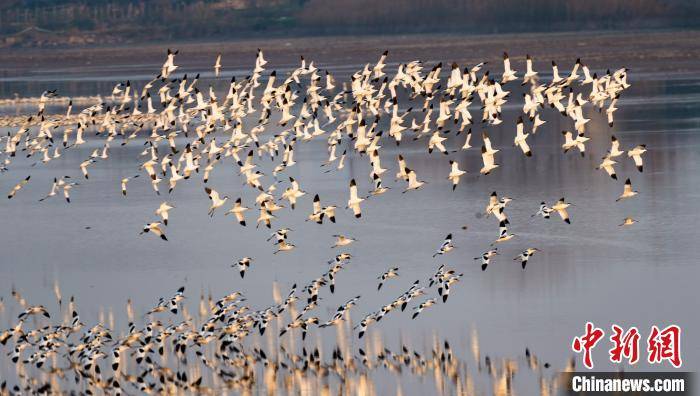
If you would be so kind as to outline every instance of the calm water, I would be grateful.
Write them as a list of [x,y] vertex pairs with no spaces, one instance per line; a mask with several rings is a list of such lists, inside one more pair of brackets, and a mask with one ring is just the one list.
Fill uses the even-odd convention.
[[[399,335],[418,344],[435,332],[447,339],[467,358],[470,330],[478,330],[482,353],[502,357],[521,356],[526,346],[559,369],[571,355],[570,343],[589,320],[609,332],[611,324],[639,327],[644,341],[651,325],[682,325],[684,368],[691,372],[700,368],[700,320],[697,315],[697,292],[700,212],[695,204],[700,196],[700,76],[631,75],[631,87],[620,100],[614,130],[624,149],[647,143],[644,172],[639,174],[626,156],[617,167],[617,183],[595,168],[609,146],[610,129],[601,115],[590,111],[588,156],[562,155],[560,131],[570,124],[550,109],[543,114],[548,123],[529,140],[535,155],[529,159],[513,149],[514,121],[520,106],[509,106],[502,126],[489,128],[501,167],[486,177],[477,177],[480,161],[478,147],[452,154],[469,173],[454,193],[446,178],[449,168],[448,159],[440,154],[427,155],[423,141],[396,146],[387,140],[381,152],[382,166],[390,168],[383,179],[393,190],[364,202],[362,220],[355,220],[348,211],[339,210],[337,224],[317,225],[303,221],[310,212],[313,193],[319,193],[322,203],[346,206],[349,180],[356,177],[362,191],[370,190],[368,160],[349,157],[344,170],[327,174],[318,165],[327,158],[323,140],[296,145],[296,165],[287,170],[308,193],[294,211],[282,210],[272,228],[293,227],[289,240],[298,246],[293,252],[273,255],[274,248],[265,240],[271,231],[253,226],[258,212],[248,211],[248,227],[242,228],[220,211],[212,219],[207,216],[208,200],[199,179],[179,184],[173,194],[156,196],[144,176],[130,182],[127,199],[120,195],[119,179],[139,173],[141,144],[137,141],[123,148],[113,144],[109,159],[90,167],[90,179],[73,189],[71,205],[58,197],[42,203],[36,202],[49,191],[53,176],[80,175],[78,164],[103,142],[93,139],[81,150],[69,150],[58,161],[32,167],[33,160],[17,159],[0,178],[2,194],[30,173],[33,179],[13,200],[0,203],[0,294],[7,302],[6,314],[0,317],[0,329],[10,325],[18,311],[9,294],[13,284],[33,304],[44,304],[55,310],[52,286],[57,279],[65,297],[74,294],[82,320],[93,324],[100,312],[111,308],[123,328],[125,302],[131,297],[137,313],[150,309],[157,300],[185,284],[193,308],[201,292],[217,297],[240,289],[254,308],[272,304],[272,283],[278,282],[284,294],[293,283],[304,285],[327,269],[326,261],[339,252],[330,248],[337,232],[360,239],[346,250],[355,257],[338,276],[335,295],[322,292],[321,319],[330,317],[340,303],[357,294],[363,296],[353,312],[353,320],[392,301],[417,279],[426,280],[442,262],[465,276],[453,289],[448,303],[430,308],[412,322],[409,313],[393,313],[373,328],[398,345]],[[481,254],[498,235],[497,220],[479,216],[493,190],[515,199],[506,209],[517,238],[498,247],[501,253],[483,273],[473,258]],[[113,82],[2,82],[0,91],[34,95],[58,84],[63,95],[109,93]],[[236,166],[228,158],[213,172],[208,185],[251,206],[255,195],[241,185]],[[164,198],[175,204],[166,233],[170,242],[162,242],[151,235],[139,236],[141,225],[156,218],[153,212]],[[393,182],[397,153],[403,153],[410,168],[429,183],[423,190],[402,194],[404,184]],[[562,196],[576,205],[570,209],[572,226],[554,219],[531,218],[542,199],[550,203]],[[541,249],[524,272],[512,258],[529,246]],[[452,232],[457,250],[438,258],[430,258],[446,234]],[[245,255],[256,259],[243,281],[229,265]],[[388,281],[379,293],[375,279],[389,267],[400,266],[401,277]],[[628,176],[640,195],[620,203],[614,202]],[[595,368],[608,369],[606,339],[594,351]],[[617,227],[627,215],[640,221],[630,228]],[[463,136],[447,141],[450,148],[462,146]],[[480,146],[480,128],[476,126],[472,145]],[[0,374],[9,363],[0,358]],[[263,169],[270,170],[270,161],[263,161]]]

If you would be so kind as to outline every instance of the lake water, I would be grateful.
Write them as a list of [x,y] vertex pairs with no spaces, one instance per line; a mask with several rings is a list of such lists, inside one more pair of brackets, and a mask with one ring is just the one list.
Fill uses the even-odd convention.
[[[308,193],[293,210],[280,210],[272,228],[291,227],[289,240],[297,246],[294,251],[273,255],[274,247],[266,240],[271,231],[255,227],[256,210],[248,211],[248,227],[240,227],[220,210],[213,218],[207,216],[208,201],[199,178],[181,184],[167,196],[167,181],[161,186],[164,194],[157,197],[144,176],[129,183],[128,197],[121,197],[119,180],[140,173],[142,141],[137,140],[126,146],[112,145],[109,161],[100,161],[90,168],[90,179],[73,188],[70,205],[59,197],[40,203],[55,176],[80,176],[79,163],[103,143],[98,137],[45,166],[18,156],[0,178],[0,191],[5,192],[29,174],[32,180],[15,198],[0,204],[0,294],[7,304],[0,316],[0,330],[13,324],[19,310],[9,294],[13,286],[32,304],[43,304],[56,312],[52,286],[57,280],[65,297],[75,296],[82,320],[93,324],[102,312],[113,310],[119,330],[125,327],[125,303],[130,298],[138,315],[150,309],[160,296],[168,296],[184,284],[192,312],[202,293],[218,298],[235,290],[243,292],[254,309],[272,304],[272,284],[277,281],[283,294],[295,283],[303,286],[327,270],[326,262],[341,250],[331,248],[334,233],[352,236],[360,240],[346,249],[354,258],[338,276],[335,295],[324,289],[317,316],[330,319],[338,305],[357,294],[362,296],[351,316],[354,320],[392,301],[418,279],[425,282],[442,263],[465,276],[454,286],[447,304],[433,306],[412,321],[409,312],[392,313],[369,331],[383,334],[386,343],[396,348],[401,338],[418,345],[435,335],[450,341],[457,352],[472,365],[469,349],[472,332],[478,332],[482,355],[521,358],[526,347],[559,370],[572,355],[571,343],[589,320],[610,333],[610,325],[637,326],[642,334],[642,354],[651,325],[677,324],[683,328],[683,368],[689,372],[700,369],[700,320],[697,315],[700,244],[698,199],[700,191],[700,74],[666,75],[631,72],[631,88],[622,95],[612,131],[603,116],[590,110],[588,155],[562,154],[560,130],[569,128],[569,122],[548,108],[542,115],[548,122],[529,140],[535,156],[526,158],[512,146],[514,123],[521,105],[519,93],[505,110],[503,125],[488,128],[501,167],[486,177],[479,175],[481,126],[474,126],[473,149],[452,154],[468,172],[454,193],[446,177],[449,170],[448,158],[438,153],[427,155],[425,139],[396,146],[386,139],[380,154],[390,192],[364,202],[362,219],[354,219],[349,211],[338,209],[337,224],[318,225],[303,221],[311,210],[312,196],[318,192],[323,204],[346,205],[349,179],[356,178],[362,192],[370,191],[369,164],[365,158],[349,157],[343,170],[325,174],[319,165],[327,157],[323,139],[297,144],[296,165],[287,170]],[[499,246],[500,254],[483,273],[474,257],[478,257],[498,235],[497,220],[480,216],[492,191],[514,198],[506,209],[516,238]],[[112,81],[54,81],[48,80],[0,81],[0,92],[33,95],[57,86],[62,96],[110,93]],[[595,169],[609,146],[611,130],[625,149],[646,143],[644,173],[639,173],[625,153],[617,167],[618,182]],[[255,194],[242,184],[236,167],[228,157],[214,171],[208,185],[251,206]],[[174,203],[165,243],[150,235],[138,235],[144,223],[155,220],[154,211],[164,199]],[[570,208],[571,226],[554,217],[549,220],[531,217],[543,200],[551,203],[562,196],[576,205]],[[393,182],[399,152],[427,185],[421,190],[402,194],[404,182]],[[597,369],[613,369],[607,358],[607,339],[593,351]],[[453,233],[456,250],[438,258],[431,257],[447,233]],[[541,249],[524,270],[512,258],[529,246]],[[244,280],[229,266],[244,255],[255,259]],[[400,267],[400,277],[388,281],[378,293],[376,278],[389,267]],[[628,176],[639,196],[615,203]],[[0,347],[0,375],[12,372],[6,348]],[[433,385],[422,383],[403,389],[408,395],[431,391]],[[447,148],[458,149],[464,139],[451,133]],[[314,329],[311,334],[334,339],[334,329]],[[640,221],[632,227],[618,227],[627,215]],[[395,380],[379,381],[379,389],[393,389]],[[270,161],[258,161],[270,175]],[[354,337],[355,347],[364,344]]]

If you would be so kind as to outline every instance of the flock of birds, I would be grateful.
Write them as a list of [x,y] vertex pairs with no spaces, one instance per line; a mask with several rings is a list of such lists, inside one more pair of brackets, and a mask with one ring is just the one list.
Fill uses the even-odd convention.
[[[201,178],[209,204],[208,216],[223,212],[244,227],[248,226],[248,209],[258,212],[256,226],[272,228],[283,208],[293,210],[314,195],[306,220],[317,224],[334,223],[343,209],[360,219],[365,205],[390,190],[380,156],[381,145],[392,139],[398,147],[405,139],[424,141],[429,156],[437,151],[448,157],[455,152],[472,149],[472,126],[482,125],[480,150],[483,165],[477,172],[485,178],[499,167],[499,154],[486,131],[488,126],[501,124],[503,107],[511,97],[508,87],[521,81],[524,104],[515,126],[513,144],[526,158],[534,155],[528,141],[546,121],[541,118],[542,108],[551,107],[572,123],[570,130],[563,130],[562,152],[587,152],[585,104],[605,113],[611,127],[620,96],[629,86],[626,68],[598,75],[578,60],[568,74],[561,74],[557,64],[552,61],[552,79],[542,83],[529,56],[521,79],[504,53],[502,75],[496,76],[485,69],[486,62],[463,68],[453,63],[445,81],[442,63],[427,68],[420,60],[401,64],[391,76],[385,71],[388,53],[356,72],[341,89],[332,74],[301,57],[301,64],[285,76],[266,71],[267,60],[259,49],[252,74],[242,79],[232,78],[225,96],[218,97],[213,88],[199,89],[199,76],[176,75],[178,51],[169,51],[159,74],[138,89],[129,80],[114,86],[111,99],[74,112],[70,100],[65,114],[49,114],[44,110],[59,94],[48,90],[41,96],[37,113],[27,117],[17,131],[2,137],[1,170],[10,170],[17,155],[37,159],[33,166],[46,165],[87,142],[91,130],[101,145],[79,164],[80,175],[55,177],[42,201],[61,195],[70,203],[70,190],[89,184],[91,168],[107,161],[113,148],[137,141],[145,142],[139,172],[122,178],[118,189],[126,199],[130,181],[146,180],[158,196],[172,193],[179,185]],[[13,346],[8,355],[15,364],[20,384],[11,389],[4,382],[0,393],[51,393],[57,389],[56,378],[72,377],[85,393],[168,393],[182,391],[216,393],[222,389],[248,389],[256,382],[256,367],[263,367],[265,384],[277,383],[277,371],[286,371],[298,387],[308,372],[323,377],[334,374],[344,382],[351,373],[363,373],[359,368],[403,366],[419,372],[431,370],[451,378],[463,378],[447,344],[435,346],[428,356],[403,346],[398,353],[381,347],[372,358],[368,352],[334,349],[330,364],[318,348],[295,350],[294,335],[300,335],[303,344],[312,328],[336,328],[340,344],[352,331],[360,339],[386,315],[411,307],[413,320],[431,306],[447,302],[452,289],[464,274],[441,264],[429,279],[415,281],[392,301],[361,317],[358,324],[350,326],[350,313],[360,300],[359,294],[338,307],[330,318],[314,316],[323,292],[335,293],[335,280],[353,256],[341,252],[328,262],[328,270],[302,287],[292,286],[287,296],[264,308],[249,307],[240,292],[200,302],[199,319],[192,318],[183,306],[184,288],[161,300],[145,314],[144,327],[140,329],[130,306],[128,331],[120,336],[106,320],[88,329],[81,321],[72,299],[64,311],[58,290],[56,294],[64,321],[51,326],[48,308],[29,305],[17,292],[13,293],[23,310],[14,326],[0,333],[0,344]],[[293,165],[296,145],[322,139],[327,143],[328,159],[320,165],[328,173],[343,169],[348,155],[369,160],[371,191],[361,195],[356,179],[349,181],[347,202],[332,204],[303,189],[303,181],[284,174]],[[484,271],[498,253],[498,246],[513,239],[506,207],[513,199],[492,192],[483,214],[497,219],[500,230],[489,248],[476,258]],[[228,196],[209,183],[209,176],[217,165],[233,167],[245,185],[257,194],[253,202]],[[165,199],[141,229],[141,234],[151,234],[167,242],[169,213],[178,207]],[[394,180],[404,184],[403,194],[423,188],[427,184],[399,153]],[[615,167],[625,156],[620,141],[612,135],[609,149],[598,168],[617,181]],[[562,197],[551,204],[542,201],[533,216],[549,219],[553,212],[570,225],[569,203]],[[245,348],[244,341],[257,332],[262,337],[273,322],[278,343],[274,355],[259,347]],[[294,250],[290,228],[280,228],[269,236],[276,254]],[[446,178],[454,191],[467,171],[454,159],[450,159]],[[642,173],[645,144],[626,149],[626,155]],[[520,261],[523,270],[539,248],[526,246],[513,260]],[[232,264],[243,279],[255,260],[245,256]],[[399,268],[393,266],[378,276],[378,291],[388,281],[399,276]],[[444,256],[456,248],[449,233],[432,257]],[[9,200],[18,197],[32,177],[26,175],[8,193]],[[336,233],[333,248],[343,248],[358,240]],[[628,177],[618,201],[638,195]],[[274,165],[271,174],[262,173],[260,162],[268,157]],[[25,365],[33,366],[47,377],[28,376]],[[218,55],[214,67],[215,77],[221,74],[222,60]],[[630,226],[637,221],[629,216],[620,226]],[[435,291],[434,297],[416,300]],[[481,119],[475,125],[474,110]],[[405,101],[414,106],[400,108]]]

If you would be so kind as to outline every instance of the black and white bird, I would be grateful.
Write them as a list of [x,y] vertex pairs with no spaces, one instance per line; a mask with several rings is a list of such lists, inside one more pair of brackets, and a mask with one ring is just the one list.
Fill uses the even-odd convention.
[[246,226],[246,224],[244,212],[250,208],[242,206],[242,199],[239,197],[235,202],[233,206],[230,210],[225,213],[225,215],[233,214],[238,222],[242,226]]
[[432,257],[436,257],[436,256],[445,254],[449,252],[455,248],[453,244],[452,238],[452,234],[450,232],[445,238],[445,239],[439,249],[434,253]]
[[378,285],[377,290],[380,290],[385,282],[388,280],[399,276],[399,269],[398,267],[394,267],[389,269],[377,278],[380,280]]
[[436,304],[436,300],[434,299],[428,299],[419,305],[414,308],[414,312],[411,319],[415,319],[421,312],[427,308]]
[[8,199],[12,199],[29,181],[31,177],[31,175],[25,178],[15,185],[8,194]]
[[236,263],[231,265],[232,267],[236,267],[238,270],[240,274],[241,278],[244,278],[246,270],[249,269],[251,263],[252,263],[253,259],[249,257],[244,257],[241,259]]
[[624,188],[622,194],[615,200],[618,201],[618,202],[625,199],[630,198],[637,195],[639,191],[633,191],[632,186],[630,178],[628,178],[625,182]]
[[352,210],[355,217],[360,219],[361,215],[361,209],[360,205],[364,198],[360,198],[358,195],[357,185],[356,184],[355,179],[352,179],[350,183],[350,196],[347,205],[348,208]]
[[447,178],[452,182],[452,190],[454,191],[456,188],[462,176],[467,173],[466,171],[459,169],[459,163],[453,160],[449,161],[451,168],[450,172]]
[[540,203],[540,206],[537,212],[530,217],[540,216],[546,219],[549,219],[551,214],[554,210],[548,206],[547,205],[544,201]]
[[154,234],[162,239],[166,241],[168,240],[163,231],[161,227],[161,223],[159,222],[150,222],[152,223],[145,224],[140,234],[141,235],[149,232]]
[[479,257],[475,257],[474,260],[481,260],[481,268],[484,272],[490,263],[490,260],[494,257],[500,253],[497,252],[497,248],[495,248],[485,252]]
[[539,252],[539,249],[535,248],[528,248],[525,250],[516,257],[513,259],[521,261],[523,271],[526,267],[528,260],[537,252]]
[[647,151],[645,143],[634,147],[627,151],[628,157],[632,158],[638,171],[643,173],[643,162],[642,155]]
[[492,245],[498,243],[504,242],[509,240],[515,237],[516,235],[508,232],[507,224],[506,221],[501,221],[499,224],[499,235],[498,239],[493,242]]

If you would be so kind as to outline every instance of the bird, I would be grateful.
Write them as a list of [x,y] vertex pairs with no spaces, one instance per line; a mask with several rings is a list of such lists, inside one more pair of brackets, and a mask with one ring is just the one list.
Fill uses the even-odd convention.
[[28,176],[22,180],[12,188],[12,189],[8,194],[8,199],[12,199],[29,181],[31,177],[31,176],[32,175]]
[[540,203],[540,206],[537,212],[530,217],[538,216],[538,215],[546,219],[549,219],[551,214],[554,210],[548,206],[547,205],[544,201]]
[[571,205],[570,203],[566,203],[564,198],[560,198],[551,208],[552,210],[557,212],[559,214],[563,221],[567,223],[567,224],[571,224],[570,218],[567,210],[566,209]]
[[250,208],[242,206],[242,200],[239,196],[235,202],[233,206],[230,210],[225,213],[225,215],[232,214],[236,217],[236,219],[241,226],[246,226],[246,220],[245,222],[244,212]]
[[215,77],[219,77],[221,68],[221,54],[218,54],[216,59],[214,67]]
[[612,179],[617,180],[617,177],[616,172],[613,166],[618,163],[616,161],[612,160],[611,154],[609,152],[604,158],[603,156],[603,160],[597,169],[601,169],[605,171]]
[[433,254],[433,258],[439,255],[442,255],[449,252],[454,249],[454,246],[452,240],[452,235],[450,232],[445,238],[445,239],[439,249]]
[[380,281],[378,285],[377,290],[380,290],[385,282],[389,279],[394,278],[399,276],[399,272],[398,274],[399,268],[397,267],[392,267],[394,268],[390,268],[377,278],[380,280]]
[[150,232],[158,236],[162,239],[166,241],[168,241],[167,237],[165,235],[160,226],[162,224],[159,222],[153,222],[145,225],[144,225],[143,229],[140,234],[142,234]]
[[208,215],[211,217],[213,217],[215,210],[220,207],[224,205],[229,198],[228,196],[220,197],[218,192],[208,187],[205,187],[205,191],[210,199],[211,200],[211,204],[209,208]]
[[286,242],[286,240],[282,240],[277,244],[278,248],[273,254],[276,254],[280,252],[290,251],[295,248],[295,245],[294,245],[290,243]]
[[620,150],[620,143],[618,139],[617,139],[615,135],[611,135],[611,147],[609,151],[609,154],[610,158],[614,158],[619,156],[623,154],[625,150]]
[[565,138],[565,143],[561,145],[565,153],[569,151],[570,149],[574,148],[578,149],[582,157],[585,156],[585,144],[590,138],[584,136],[583,133],[578,133],[574,140],[572,132],[568,131],[561,131]]
[[623,192],[616,200],[618,202],[624,199],[626,199],[634,196],[638,194],[638,191],[636,191],[632,190],[632,186],[631,181],[629,178],[625,181]]
[[166,227],[168,224],[169,215],[168,212],[172,209],[176,207],[174,205],[173,207],[170,203],[166,202],[162,202],[155,212],[156,215],[161,217],[163,223]]
[[499,238],[495,240],[492,244],[508,241],[517,235],[510,233],[508,233],[507,224],[505,220],[502,221],[500,221],[499,226]]
[[466,171],[462,170],[459,169],[459,165],[456,161],[452,160],[449,161],[449,162],[451,166],[451,170],[447,178],[451,181],[453,185],[452,188],[453,192],[455,190],[458,184],[460,179],[463,175],[467,173]]
[[645,143],[634,147],[627,151],[628,157],[632,158],[638,171],[643,173],[643,162],[642,155],[647,151]]
[[120,182],[121,184],[121,191],[123,196],[126,197],[127,195],[127,183],[131,180],[139,177],[138,173],[137,175],[135,175],[130,178],[122,178]]
[[241,278],[244,278],[246,270],[249,268],[251,263],[253,259],[249,257],[243,257],[243,258],[239,260],[234,264],[230,266],[238,268]]
[[519,147],[527,157],[532,156],[532,152],[526,140],[529,135],[530,134],[524,133],[524,123],[521,115],[517,120],[516,129],[516,136],[514,140],[514,145]]
[[270,235],[270,236],[267,240],[268,242],[272,240],[272,239],[276,239],[275,240],[274,244],[278,244],[286,240],[290,231],[294,231],[292,229],[288,228],[281,228],[276,231]]
[[40,314],[47,318],[50,318],[50,315],[47,309],[42,305],[37,305],[35,306],[30,306],[26,308],[23,312],[19,314],[18,318],[20,321],[24,321],[27,317]]
[[485,271],[487,267],[490,263],[491,258],[499,254],[496,248],[484,252],[480,257],[475,257],[474,260],[481,260],[481,267],[482,271]]
[[480,173],[484,175],[488,175],[493,170],[501,165],[495,163],[494,153],[487,151],[486,146],[482,146],[481,150],[482,154],[483,167],[480,169]]
[[521,261],[521,265],[523,270],[525,269],[528,261],[530,257],[531,257],[537,252],[539,252],[539,249],[535,248],[528,248],[522,252],[517,256],[513,259]]
[[505,51],[503,55],[504,71],[502,77],[501,84],[505,84],[511,81],[513,81],[517,79],[516,71],[511,68],[510,60],[508,55]]
[[292,185],[282,194],[282,199],[286,199],[289,201],[291,209],[295,209],[296,200],[302,196],[306,194],[306,192],[300,189],[299,183],[293,178],[289,176],[289,180]]
[[639,222],[631,217],[627,217],[622,221],[624,222],[618,225],[621,226],[629,226]]
[[350,183],[350,197],[347,204],[348,208],[352,209],[353,213],[356,218],[360,218],[362,213],[361,214],[361,210],[360,203],[364,201],[364,198],[359,198],[356,184],[355,179],[352,179]]
[[423,185],[427,183],[428,182],[423,181],[419,181],[417,178],[416,172],[413,170],[406,168],[408,182],[408,186],[406,188],[403,192],[403,193],[407,192],[411,190],[416,190],[420,189]]
[[322,208],[320,198],[318,194],[315,194],[313,201],[313,209],[311,214],[307,217],[306,221],[310,220],[322,225],[324,216],[325,216],[325,212]]
[[436,300],[434,299],[428,299],[420,304],[414,308],[415,311],[412,316],[412,319],[414,319],[425,309],[436,304]]
[[382,184],[382,181],[380,177],[375,172],[372,176],[374,184],[374,189],[369,192],[370,196],[377,196],[385,193],[391,189],[390,187],[387,187]]
[[522,85],[526,85],[527,83],[531,83],[533,84],[537,82],[537,72],[533,70],[533,61],[530,55],[528,53],[526,56],[526,72],[523,77],[523,81]]
[[[231,158],[235,169],[229,176],[240,179],[243,191],[225,215],[233,214],[241,227],[246,225],[242,200],[248,189],[255,194],[251,208],[260,211],[256,227],[262,223],[271,230],[271,219],[299,220],[289,211],[305,204],[300,184],[308,177],[306,164],[294,169],[294,153],[310,154],[302,145],[328,154],[325,173],[345,169],[353,176],[367,168],[373,189],[360,199],[355,178],[351,181],[348,207],[358,219],[365,200],[374,208],[397,203],[379,156],[387,133],[399,147],[403,135],[427,140],[428,154],[437,149],[450,158],[450,169],[439,167],[454,191],[466,172],[470,154],[452,158],[451,141],[465,131],[462,151],[471,149],[472,107],[481,110],[484,129],[505,122],[504,109],[515,109],[510,88],[513,81],[523,81],[523,110],[517,118],[513,143],[526,157],[534,154],[530,139],[545,122],[547,104],[574,126],[564,133],[564,151],[586,152],[589,106],[604,112],[611,127],[620,96],[628,86],[626,67],[599,77],[578,60],[567,77],[552,61],[553,80],[541,84],[528,54],[524,74],[520,79],[507,53],[503,53],[503,74],[489,74],[485,63],[463,68],[454,63],[446,82],[442,76],[442,64],[428,66],[420,61],[396,64],[396,73],[389,72],[388,53],[384,52],[376,64],[367,64],[342,85],[328,72],[303,59],[286,74],[266,70],[267,61],[259,48],[250,75],[227,80],[228,91],[219,92],[217,81],[203,89],[198,76],[177,75],[176,52],[168,48],[166,61],[138,91],[129,80],[116,84],[108,100],[97,97],[72,98],[90,105],[78,114],[72,114],[73,101],[64,114],[45,114],[62,104],[54,91],[45,91],[33,116],[6,116],[3,121],[18,124],[18,130],[0,137],[4,147],[0,172],[8,171],[18,153],[34,159],[34,166],[52,166],[60,156],[80,155],[74,164],[91,184],[106,173],[88,174],[94,167],[116,157],[114,140],[139,145],[138,173],[144,172],[156,194],[166,178],[170,195],[179,186],[203,183],[207,186]],[[60,316],[50,325],[41,316],[45,310],[33,308],[13,290],[19,311],[28,310],[14,327],[0,331],[0,344],[10,344],[7,357],[18,366],[19,380],[0,384],[0,393],[44,394],[81,389],[107,394],[136,393],[245,393],[260,384],[273,394],[292,377],[340,372],[341,382],[357,373],[371,377],[375,368],[421,376],[435,368],[441,376],[454,374],[464,364],[445,342],[434,343],[422,354],[404,343],[395,352],[373,337],[371,353],[360,350],[359,359],[346,342],[322,349],[302,341],[315,324],[345,332],[351,306],[359,305],[358,295],[336,309],[323,323],[312,312],[323,309],[326,289],[334,294],[352,255],[340,252],[298,294],[295,284],[285,300],[273,285],[273,303],[250,303],[236,290],[222,297],[200,296],[199,316],[183,308],[184,288],[152,305],[145,320],[136,319],[129,299],[125,330],[116,327],[110,314],[84,330],[73,299],[67,308],[56,292]],[[386,305],[371,307],[375,300],[365,301],[368,310],[356,328],[362,338],[368,328],[392,312],[403,311],[410,305],[413,320],[426,308],[447,301],[453,286],[464,276],[442,265],[423,288],[418,280]],[[484,130],[479,178],[499,167],[525,167],[518,159],[512,166],[508,150],[497,150]],[[499,222],[499,238],[492,245],[512,239],[507,212],[512,199],[492,193],[485,213]],[[151,232],[164,239],[173,203],[160,201],[154,222],[144,225],[140,234]],[[620,142],[612,135],[610,148],[598,167],[616,180],[615,168],[623,165]],[[406,163],[407,152],[399,153],[396,180],[408,182],[407,191],[427,186]],[[303,217],[322,225],[326,219],[335,224],[335,205],[322,205],[319,195],[309,192],[314,197],[311,214]],[[551,207],[542,201],[536,215],[548,219],[554,210],[569,224],[568,204],[563,198]],[[281,228],[270,237],[276,253],[293,250],[289,228]],[[44,201],[62,192],[68,202],[74,179],[56,177]],[[228,197],[206,188],[210,201],[209,216],[226,204]],[[512,365],[507,361],[502,371],[487,358],[486,368],[504,384]],[[259,343],[256,336],[273,327],[278,328],[281,342]],[[333,230],[333,248],[348,246],[357,240]],[[640,145],[627,152],[640,170],[646,146]],[[398,276],[397,266],[378,276],[378,293],[387,280]],[[230,262],[243,278],[253,258]],[[482,272],[499,252],[493,248],[481,256]],[[524,265],[538,249],[530,247],[514,258]],[[40,380],[28,381],[22,367],[42,371]],[[454,249],[451,233],[433,257]],[[139,176],[121,176],[121,196],[127,197],[127,184]],[[221,54],[216,54],[213,77],[222,76]],[[418,303],[416,297],[430,293],[435,285],[438,295]],[[336,200],[328,184],[319,191]],[[495,157],[499,152],[509,161],[499,166]],[[294,329],[301,329],[302,346],[296,342]],[[305,298],[307,303],[297,310],[294,303]],[[88,158],[80,154],[85,147],[92,147]],[[637,223],[629,216],[620,226]],[[249,374],[265,372],[262,381]],[[579,92],[587,84],[591,92]],[[449,133],[452,122],[458,132]],[[262,173],[269,165],[272,175]],[[300,176],[289,176],[297,168]]]
[[348,237],[338,234],[332,236],[337,239],[336,240],[334,244],[330,247],[334,248],[346,246],[356,241],[356,239],[351,237]]

